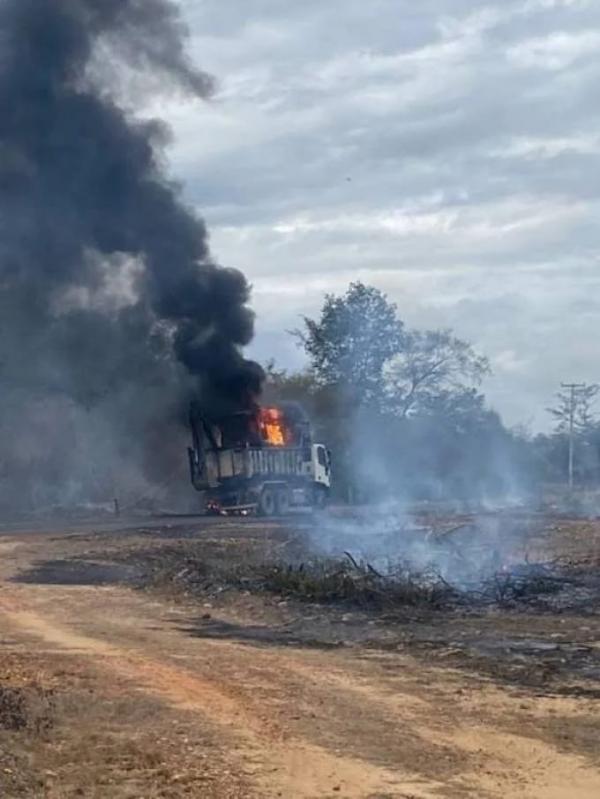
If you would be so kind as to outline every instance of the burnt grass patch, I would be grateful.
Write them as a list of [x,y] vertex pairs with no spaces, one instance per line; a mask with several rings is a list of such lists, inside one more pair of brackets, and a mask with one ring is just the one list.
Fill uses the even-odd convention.
[[514,610],[518,612],[555,613],[574,611],[583,615],[596,613],[600,608],[600,568],[581,567],[568,563],[521,563],[507,570],[499,570],[478,581],[458,586],[448,582],[434,566],[418,568],[408,560],[389,561],[382,567],[360,559],[347,552],[337,557],[316,557],[301,534],[293,534],[286,538],[239,538],[168,541],[148,547],[139,544],[124,551],[90,554],[89,561],[112,561],[114,574],[142,588],[167,589],[174,594],[209,599],[237,592],[321,605],[384,612],[405,609],[483,613],[490,609]]
[[[89,550],[81,540],[73,557],[39,563],[17,579],[32,582],[78,585],[118,584],[158,594],[174,602],[190,604],[191,616],[180,629],[193,637],[242,641],[255,646],[358,647],[367,651],[401,651],[488,676],[497,681],[545,693],[596,696],[600,682],[600,653],[591,643],[600,633],[600,563],[596,557],[527,561],[503,568],[477,584],[455,588],[433,569],[419,571],[408,563],[372,564],[347,553],[337,557],[315,557],[312,541],[302,529],[228,523],[221,528],[204,528],[196,539],[162,534],[162,528],[154,529],[151,542],[146,535],[89,539]],[[181,616],[166,623],[181,623]]]
[[455,589],[434,571],[417,571],[405,562],[390,566],[382,573],[370,563],[354,559],[349,553],[340,558],[318,558],[306,556],[309,549],[300,535],[279,539],[244,538],[170,542],[151,548],[140,548],[118,555],[127,564],[135,566],[140,575],[138,588],[198,602],[201,612],[182,629],[194,637],[231,639],[257,646],[283,645],[328,647],[350,646],[372,651],[405,651],[430,661],[484,675],[501,683],[544,694],[595,697],[599,696],[600,658],[589,642],[596,635],[598,612],[598,569],[552,564],[524,564],[509,572],[499,572],[474,589]]
[[230,526],[225,537],[222,530],[194,540],[184,537],[177,540],[156,532],[152,543],[145,543],[144,538],[103,541],[107,548],[35,564],[16,578],[19,582],[68,585],[127,585],[143,589],[158,589],[174,595],[208,600],[240,594],[326,606],[384,613],[412,609],[426,612],[457,611],[476,614],[496,609],[555,614],[568,611],[583,615],[595,615],[600,609],[600,563],[534,562],[523,561],[508,568],[502,568],[470,582],[451,583],[432,565],[417,567],[408,559],[374,564],[345,552],[337,556],[318,556],[303,530],[263,529],[253,524],[250,529]]
[[109,562],[99,562],[84,557],[80,558],[60,559],[46,561],[38,564],[18,576],[18,582],[34,584],[81,586],[85,585],[97,585],[128,584],[135,583],[140,576],[139,572],[135,567]]
[[265,564],[257,570],[254,580],[256,588],[281,596],[305,601],[323,603],[341,603],[363,609],[386,610],[401,606],[443,608],[455,594],[454,590],[433,573],[418,572],[399,568],[388,574],[383,575],[366,562],[337,559],[327,559],[304,562],[298,565],[281,563]]
[[434,572],[416,571],[403,563],[382,573],[366,562],[355,560],[349,553],[340,558],[321,558],[309,556],[298,538],[265,546],[256,541],[215,541],[187,542],[134,551],[124,556],[124,564],[134,566],[139,576],[137,583],[140,587],[169,589],[175,593],[212,599],[228,592],[239,592],[301,602],[377,611],[383,611],[404,607],[442,609],[458,599],[458,593]]
[[56,699],[54,690],[45,689],[39,685],[19,686],[12,686],[0,683],[0,730],[12,732],[27,731],[35,735],[41,736],[49,731],[54,724]]

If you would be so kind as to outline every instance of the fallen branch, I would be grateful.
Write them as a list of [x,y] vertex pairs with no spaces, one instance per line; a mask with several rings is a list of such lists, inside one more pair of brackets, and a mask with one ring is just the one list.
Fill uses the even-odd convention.
[[344,555],[348,558],[357,571],[361,571],[361,568],[353,556],[348,551],[344,551]]

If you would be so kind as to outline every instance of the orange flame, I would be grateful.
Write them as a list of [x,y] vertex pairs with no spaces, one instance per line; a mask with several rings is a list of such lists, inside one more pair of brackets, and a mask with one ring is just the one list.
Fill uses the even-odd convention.
[[265,442],[272,446],[286,446],[286,433],[282,411],[277,408],[262,408],[259,413],[259,420],[261,435]]

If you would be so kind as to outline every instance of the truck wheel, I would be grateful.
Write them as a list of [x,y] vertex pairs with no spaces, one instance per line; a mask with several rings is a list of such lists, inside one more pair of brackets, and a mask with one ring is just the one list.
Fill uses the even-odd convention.
[[277,492],[276,501],[277,511],[277,515],[284,516],[289,513],[290,503],[289,493],[287,489],[279,489]]
[[258,507],[259,515],[265,517],[274,516],[277,508],[276,495],[274,489],[266,487],[262,491],[259,500]]

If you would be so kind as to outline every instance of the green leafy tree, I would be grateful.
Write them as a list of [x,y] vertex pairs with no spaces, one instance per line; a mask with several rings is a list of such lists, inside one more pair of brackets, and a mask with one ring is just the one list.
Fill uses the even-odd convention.
[[267,388],[284,398],[291,392],[309,409],[318,435],[333,451],[335,491],[351,501],[369,501],[389,496],[431,499],[459,499],[486,498],[513,491],[527,465],[522,441],[503,427],[500,417],[488,408],[478,386],[490,370],[488,361],[469,344],[446,330],[407,330],[397,314],[397,307],[381,292],[360,282],[351,284],[344,296],[327,295],[318,319],[304,318],[304,329],[297,333],[311,362],[309,371],[295,376],[268,369]]
[[345,296],[326,295],[320,318],[316,320],[304,317],[304,331],[298,331],[297,335],[310,359],[316,379],[322,385],[334,386],[341,390],[358,405],[371,405],[381,403],[384,397],[384,381],[383,376],[385,364],[402,350],[405,336],[403,323],[398,319],[396,306],[388,300],[385,294],[360,282],[351,283]]
[[548,481],[561,482],[565,479],[565,469],[573,456],[573,474],[575,482],[579,485],[597,485],[600,480],[600,426],[595,413],[594,404],[600,391],[600,384],[583,384],[572,391],[557,392],[555,405],[547,409],[553,418],[555,423],[552,435],[548,437],[541,437],[537,443],[538,454],[543,452],[543,463],[545,476]]
[[572,412],[573,415],[573,428],[575,433],[581,436],[592,430],[595,423],[595,419],[593,411],[593,405],[600,391],[600,384],[588,384],[577,388],[572,397],[570,391],[558,392],[556,396],[556,404],[547,410],[555,420],[555,434],[564,434],[569,432]]
[[404,418],[420,413],[428,413],[442,398],[446,401],[463,397],[474,386],[478,386],[490,369],[488,360],[476,353],[470,344],[455,337],[447,330],[430,330],[426,331],[410,331],[405,335],[403,348],[388,364],[386,370],[386,389],[391,409]]

